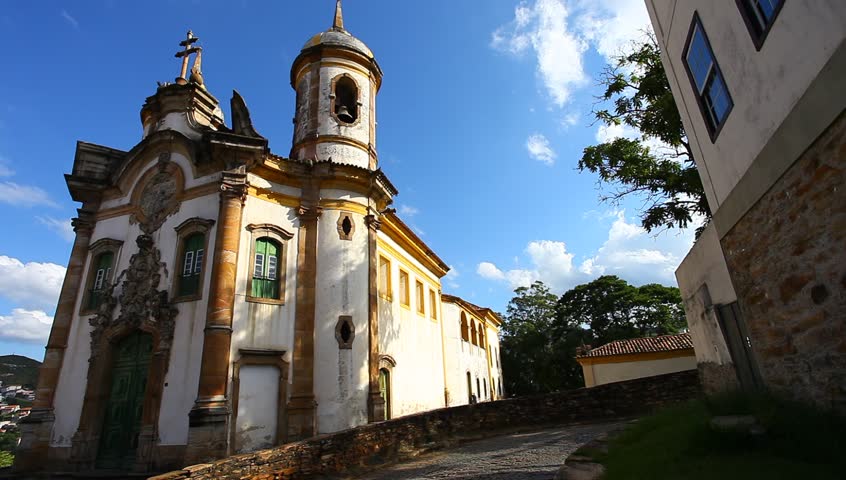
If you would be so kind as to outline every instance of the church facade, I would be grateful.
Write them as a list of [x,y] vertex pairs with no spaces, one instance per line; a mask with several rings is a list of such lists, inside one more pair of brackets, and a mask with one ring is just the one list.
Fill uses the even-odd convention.
[[376,100],[383,74],[368,46],[345,31],[339,0],[332,28],[309,39],[291,68],[291,83],[296,91],[294,141],[288,157],[275,155],[253,125],[244,100],[234,91],[229,126],[217,99],[207,90],[201,69],[202,50],[191,33],[181,44],[182,73],[175,83],[161,85],[141,109],[143,140],[129,152],[79,141],[71,174],[65,176],[73,199],[82,204],[74,224],[76,235],[39,378],[33,412],[24,426],[15,466],[17,470],[156,472],[428,410],[503,397],[498,337],[501,320],[493,311],[443,293],[441,281],[450,268],[389,208],[398,191],[379,168],[376,144]]

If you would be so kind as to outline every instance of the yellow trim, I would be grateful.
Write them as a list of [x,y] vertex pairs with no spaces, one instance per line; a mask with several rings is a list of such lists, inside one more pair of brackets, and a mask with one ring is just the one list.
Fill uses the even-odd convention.
[[367,206],[359,203],[346,200],[326,199],[322,199],[319,203],[320,206],[326,210],[341,210],[346,211],[364,216],[368,214]]
[[422,270],[413,264],[406,260],[405,256],[403,255],[390,245],[383,241],[377,240],[377,248],[382,250],[381,254],[386,255],[400,263],[415,273],[417,277],[425,280],[428,285],[435,287],[436,291],[440,289],[440,284],[439,280],[432,280],[431,274],[427,274]]
[[691,357],[695,356],[694,349],[686,349],[662,352],[650,352],[630,354],[615,355],[599,357],[577,357],[576,360],[582,365],[621,363],[667,359],[687,357]]
[[447,274],[449,267],[439,258],[418,238],[398,218],[391,215],[385,215],[383,219],[381,231],[401,248],[418,261],[426,268],[430,270],[436,277],[441,278]]
[[379,255],[379,275],[381,275],[382,267],[382,260],[387,264],[387,279],[386,283],[387,288],[387,292],[381,291],[381,277],[380,279],[379,292],[379,296],[387,301],[392,303],[393,300],[392,295],[392,275],[391,271],[392,267],[390,258],[383,255]]
[[249,186],[247,192],[248,196],[278,204],[283,206],[295,208],[299,207],[301,204],[300,198],[293,196],[273,191]]

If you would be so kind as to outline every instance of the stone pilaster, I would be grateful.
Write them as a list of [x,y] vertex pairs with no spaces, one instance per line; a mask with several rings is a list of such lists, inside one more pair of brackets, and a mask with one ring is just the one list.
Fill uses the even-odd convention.
[[207,319],[205,327],[201,369],[197,399],[189,415],[189,434],[186,456],[186,463],[198,463],[227,455],[227,433],[230,411],[227,390],[238,253],[240,241],[242,213],[247,187],[246,174],[241,171],[229,171],[223,173],[212,275],[208,300]]
[[385,402],[381,395],[379,383],[379,341],[378,318],[378,267],[377,244],[377,233],[381,226],[380,220],[374,215],[365,216],[368,234],[368,357],[368,373],[369,381],[368,404],[368,422],[384,421],[385,417]]
[[16,455],[14,467],[16,471],[32,471],[46,467],[49,446],[54,420],[53,408],[55,393],[72,324],[78,294],[83,282],[83,274],[92,232],[96,222],[93,211],[78,209],[78,216],[72,223],[76,234],[61,291],[43,362],[39,369],[39,377],[32,412],[21,424],[22,435],[21,442]]
[[301,206],[298,212],[299,220],[295,320],[295,335],[294,339],[292,393],[288,406],[288,441],[295,441],[311,437],[317,433],[316,420],[316,402],[314,392],[314,337],[316,294],[318,220],[322,212],[321,207],[311,206]]

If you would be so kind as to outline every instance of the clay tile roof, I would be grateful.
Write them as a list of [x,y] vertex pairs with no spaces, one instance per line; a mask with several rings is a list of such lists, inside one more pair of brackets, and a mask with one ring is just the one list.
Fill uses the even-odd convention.
[[614,341],[577,356],[577,358],[598,357],[632,354],[675,351],[680,350],[693,349],[692,341],[689,333],[620,340]]

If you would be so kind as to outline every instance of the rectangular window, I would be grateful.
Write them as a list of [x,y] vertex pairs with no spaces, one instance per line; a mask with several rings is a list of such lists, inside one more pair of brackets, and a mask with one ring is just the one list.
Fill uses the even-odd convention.
[[410,306],[409,278],[408,273],[400,269],[399,277],[400,299],[400,303],[405,306]]
[[713,142],[726,120],[733,106],[724,78],[719,68],[707,37],[698,16],[695,13],[683,58],[693,87]]
[[416,291],[416,295],[417,311],[421,314],[425,315],[425,297],[424,292],[425,292],[423,283],[417,280],[415,286]]
[[194,273],[197,274],[201,273],[202,268],[202,264],[204,257],[204,249],[200,249],[196,251],[194,270]]
[[88,294],[87,310],[96,310],[102,303],[105,298],[106,290],[111,280],[111,272],[114,259],[114,253],[108,251],[98,255],[93,262],[94,270],[93,277],[90,281],[90,290]]
[[194,251],[189,251],[185,253],[183,269],[183,276],[188,276],[192,274],[194,265]]
[[280,299],[280,285],[278,273],[278,259],[281,252],[281,245],[270,238],[263,237],[256,240],[254,258],[253,275],[250,282],[251,288],[251,297],[255,298],[276,300]]
[[177,295],[180,297],[193,296],[198,294],[200,290],[200,279],[204,257],[205,235],[201,233],[194,233],[187,237],[182,242],[182,250],[183,254],[182,265],[182,275],[177,279],[178,283]]
[[437,319],[437,305],[436,292],[433,290],[429,290],[430,304],[430,315],[432,319]]
[[379,261],[379,294],[390,301],[391,298],[391,267],[390,262],[387,258],[380,256]]
[[737,0],[737,3],[751,36],[757,50],[760,50],[768,33],[772,26],[780,10],[784,3],[784,0]]

